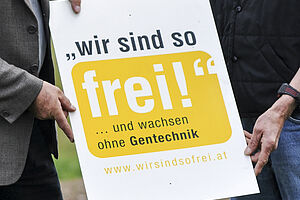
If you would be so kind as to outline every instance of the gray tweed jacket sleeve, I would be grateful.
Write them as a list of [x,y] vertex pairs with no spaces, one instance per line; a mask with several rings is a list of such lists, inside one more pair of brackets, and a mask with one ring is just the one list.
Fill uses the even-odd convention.
[[[25,165],[34,119],[33,113],[28,111],[28,109],[40,91],[44,80],[49,81],[53,83],[53,70],[50,52],[50,45],[47,46],[47,55],[40,73],[38,75],[39,53],[38,24],[36,19],[27,0],[6,0],[0,2],[0,185],[8,185],[14,183],[19,179],[23,171]],[[55,130],[54,121],[48,122],[47,119],[44,123],[43,129],[52,153],[57,156],[56,134]],[[48,25],[49,13],[49,4],[48,0],[38,0],[41,4],[47,37],[49,41]]]
[[7,62],[0,58],[0,111],[1,111],[0,115],[10,123],[12,123],[19,118],[22,113],[30,106],[40,92],[43,82],[43,81],[24,70],[18,67],[8,64]]

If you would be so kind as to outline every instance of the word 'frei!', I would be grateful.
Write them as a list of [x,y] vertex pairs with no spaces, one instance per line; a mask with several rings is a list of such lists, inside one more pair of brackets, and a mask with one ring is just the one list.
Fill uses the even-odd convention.
[[[151,86],[149,82],[146,78],[142,77],[131,77],[126,80],[123,87],[126,95],[128,105],[131,110],[137,113],[147,113],[151,112],[154,108],[155,100],[150,98],[145,100],[143,105],[138,104],[137,98],[144,97],[150,97],[153,95]],[[100,87],[98,81],[94,81],[94,77],[96,77],[96,70],[89,70],[84,73],[84,83],[82,83],[82,87],[86,90],[93,118],[100,117],[102,116],[99,102],[96,89]],[[119,114],[116,102],[115,91],[122,88],[120,83],[120,79],[115,79],[114,81],[108,80],[101,81],[105,97],[108,110],[110,116],[117,115]],[[161,100],[162,104],[164,110],[168,110],[173,109],[173,107],[168,87],[167,81],[165,75],[156,75],[156,82],[158,87]],[[173,62],[172,64],[176,80],[180,91],[183,97],[188,95],[187,86],[182,64],[181,62]],[[203,76],[204,74],[203,68],[198,65],[202,61],[198,58],[194,63],[194,70],[196,76]],[[192,107],[192,102],[190,98],[182,98],[182,107]],[[211,64],[212,58],[207,61],[208,70],[209,74],[215,74],[216,72],[214,68]],[[153,66],[154,72],[163,72],[163,64],[154,64]],[[134,87],[137,83],[140,87],[140,90],[135,90]]]

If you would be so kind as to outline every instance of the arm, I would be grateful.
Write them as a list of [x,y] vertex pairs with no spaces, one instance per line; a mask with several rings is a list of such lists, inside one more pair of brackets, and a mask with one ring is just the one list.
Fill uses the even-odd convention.
[[[258,118],[254,126],[253,133],[252,135],[245,131],[245,135],[248,141],[248,145],[245,151],[245,155],[250,155],[258,149],[260,144],[260,151],[259,151],[250,157],[253,162],[257,162],[254,169],[256,176],[260,173],[263,167],[268,161],[269,156],[271,152],[277,148],[280,135],[283,126],[285,121],[292,113],[296,107],[296,103],[294,98],[288,95],[282,95],[269,109]],[[295,75],[290,83],[291,86],[300,92],[300,68]]]
[[[0,116],[4,118],[8,122],[12,124],[27,110],[32,111],[37,119],[55,119],[59,125],[72,142],[73,140],[73,134],[66,118],[69,112],[75,111],[75,109],[64,95],[62,91],[56,87],[36,77],[24,70],[8,63],[4,60],[0,58]],[[75,13],[80,12],[80,6],[81,0],[69,0]]]
[[72,112],[76,110],[60,89],[34,76],[22,69],[7,63],[7,62],[0,58],[0,115],[8,122],[12,124],[27,110],[33,112],[35,117],[39,119],[55,119],[58,125],[65,133],[72,142],[73,140],[73,133],[67,121],[68,112]]
[[39,93],[42,87],[43,81],[22,69],[9,64],[7,62],[0,58],[0,91],[1,89],[0,96],[0,114],[4,119],[10,123],[12,123],[19,118],[19,117],[32,103],[35,99]]
[[[71,142],[73,142],[74,138],[72,130],[70,126],[67,121],[68,112],[74,112],[76,109],[70,102],[69,100],[60,89],[44,81],[42,84],[42,88],[34,101],[30,109],[35,115],[35,117],[42,120],[47,119],[55,119],[58,125],[64,132]],[[77,15],[81,9],[81,0],[69,0],[73,10]]]

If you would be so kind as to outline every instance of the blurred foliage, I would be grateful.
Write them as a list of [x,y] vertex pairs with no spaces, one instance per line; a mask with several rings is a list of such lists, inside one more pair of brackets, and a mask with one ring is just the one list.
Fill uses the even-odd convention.
[[70,142],[61,130],[59,128],[58,132],[59,148],[59,159],[54,161],[57,169],[60,180],[65,180],[69,179],[80,178],[81,176],[81,172],[77,155],[75,148],[75,145],[71,143]]

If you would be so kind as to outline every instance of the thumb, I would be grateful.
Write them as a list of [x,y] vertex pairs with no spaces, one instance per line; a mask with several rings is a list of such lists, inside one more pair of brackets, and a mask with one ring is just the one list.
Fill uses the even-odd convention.
[[73,11],[77,14],[80,12],[81,8],[81,0],[70,0],[70,1]]

